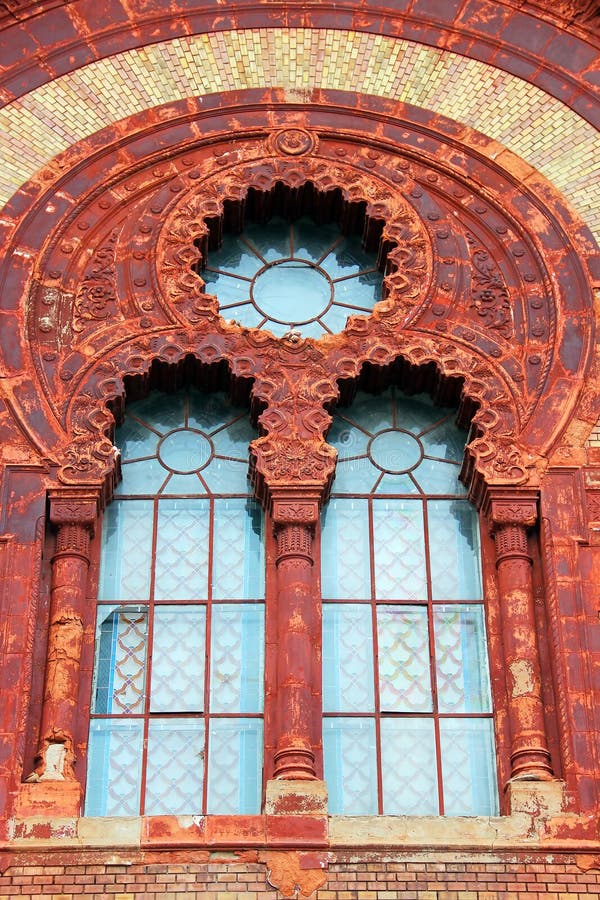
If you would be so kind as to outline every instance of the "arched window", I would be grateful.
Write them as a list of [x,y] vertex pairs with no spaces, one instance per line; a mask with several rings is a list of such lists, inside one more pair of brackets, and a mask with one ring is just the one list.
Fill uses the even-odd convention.
[[261,511],[248,492],[248,442],[255,436],[245,410],[233,408],[223,394],[205,394],[191,387],[172,396],[156,392],[127,407],[125,419],[115,438],[122,453],[123,480],[104,516],[87,779],[86,815],[259,813],[262,791],[262,730],[264,642],[264,552]]
[[435,407],[427,395],[408,398],[393,386],[377,397],[360,392],[351,408],[336,414],[327,440],[339,451],[334,490],[322,516],[321,560],[323,608],[323,638],[324,766],[332,814],[496,815],[498,807],[492,713],[482,594],[478,521],[458,477],[466,440],[453,422],[451,410]]

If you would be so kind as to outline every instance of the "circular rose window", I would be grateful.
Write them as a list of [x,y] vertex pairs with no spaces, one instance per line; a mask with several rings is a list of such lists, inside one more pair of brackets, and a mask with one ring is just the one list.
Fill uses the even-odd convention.
[[328,333],[337,333],[344,329],[348,315],[369,314],[381,295],[383,275],[376,267],[376,254],[365,251],[358,236],[342,234],[336,224],[317,225],[310,217],[303,217],[291,223],[280,217],[274,217],[266,224],[248,224],[240,235],[225,234],[220,249],[209,253],[206,267],[202,273],[207,292],[217,295],[221,315],[246,327],[267,329],[278,337],[295,330],[305,337],[317,338]]

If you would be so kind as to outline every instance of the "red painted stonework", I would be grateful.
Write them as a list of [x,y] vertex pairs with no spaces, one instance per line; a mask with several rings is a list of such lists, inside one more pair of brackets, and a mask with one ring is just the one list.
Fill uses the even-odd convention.
[[[0,565],[0,813],[0,895],[166,894],[300,896],[345,900],[351,896],[487,899],[521,895],[557,898],[572,891],[600,898],[600,644],[598,590],[600,579],[600,449],[585,444],[600,415],[594,291],[600,279],[600,259],[594,238],[553,185],[497,143],[428,109],[342,91],[316,90],[292,103],[277,89],[256,89],[183,100],[118,122],[61,153],[10,199],[0,214],[0,437],[2,441]],[[260,434],[250,447],[250,474],[267,519],[265,779],[292,783],[262,816],[157,817],[94,823],[79,817],[84,790],[101,516],[120,474],[112,440],[126,403],[157,387],[170,392],[188,381],[246,402]],[[335,403],[349,404],[358,388],[379,391],[392,383],[456,407],[459,424],[472,428],[461,475],[481,515],[486,613],[503,817],[468,841],[474,823],[430,822],[379,821],[345,825],[322,814],[319,514],[331,487],[337,459],[326,438]],[[483,60],[530,81],[597,123],[598,13],[588,0],[490,3],[486,0],[306,3],[112,3],[0,1],[0,88],[4,102],[103,56],[178,35],[272,26],[347,28],[407,38]],[[277,195],[317,217],[332,208],[344,228],[361,230],[384,275],[384,296],[369,316],[351,316],[343,332],[320,339],[280,338],[226,321],[202,280],[202,263],[223,229],[239,226],[250,203],[267,209]],[[532,795],[518,793],[531,780]]]

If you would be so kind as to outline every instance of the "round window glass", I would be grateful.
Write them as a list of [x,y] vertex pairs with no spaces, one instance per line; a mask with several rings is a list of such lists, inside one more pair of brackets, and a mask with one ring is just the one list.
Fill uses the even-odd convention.
[[383,275],[376,267],[376,254],[365,251],[358,236],[341,234],[336,224],[317,225],[307,216],[290,223],[281,217],[274,217],[265,225],[249,224],[240,235],[225,235],[220,249],[210,253],[202,275],[208,292],[217,294],[221,316],[246,327],[266,329],[278,337],[295,330],[305,337],[317,337],[342,331],[349,315],[368,315],[381,297]]
[[188,474],[202,469],[212,458],[213,450],[210,440],[201,432],[190,429],[181,429],[170,432],[160,443],[158,449],[158,456],[164,466],[174,472],[182,474]]

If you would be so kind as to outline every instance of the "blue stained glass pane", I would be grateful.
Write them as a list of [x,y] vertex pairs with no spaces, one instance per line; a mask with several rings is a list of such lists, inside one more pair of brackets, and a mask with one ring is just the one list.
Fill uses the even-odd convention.
[[163,495],[206,495],[206,489],[200,480],[197,474],[184,475],[172,474],[162,490]]
[[[214,393],[206,394],[191,387],[188,392],[188,427],[197,429],[210,435],[216,429],[239,415],[240,411],[232,407],[226,396],[221,393]],[[183,425],[183,421],[179,424]]]
[[322,597],[330,599],[367,599],[371,596],[369,555],[367,551],[369,545],[368,508],[366,500],[332,499],[324,509],[321,522],[321,571]]
[[361,240],[358,236],[346,236],[342,240],[322,262],[321,266],[333,279],[357,274],[363,269],[371,268],[373,264],[373,254],[366,253],[362,247]]
[[96,636],[96,650],[92,697],[92,711],[97,714],[125,715],[143,712],[145,696],[148,617],[146,607],[114,607],[102,605],[99,609]]
[[320,317],[322,322],[328,327],[333,334],[341,332],[346,326],[347,319],[349,315],[356,314],[355,311],[338,306],[334,302],[327,312]]
[[333,224],[315,226],[314,222],[308,217],[304,217],[294,222],[292,227],[294,248],[294,257],[308,259],[316,263],[330,246],[339,239],[340,233],[337,225]]
[[[360,276],[341,281],[335,282],[335,302],[351,305],[358,308],[359,314],[362,309],[365,314],[369,314],[373,306],[381,297],[381,288],[382,278],[381,274],[377,273],[378,277],[365,275]],[[353,310],[348,310],[346,314],[351,314]]]
[[378,396],[359,391],[350,409],[344,411],[344,416],[354,422],[371,435],[392,425],[392,393],[390,388]]
[[227,427],[212,433],[212,439],[215,449],[215,453],[221,456],[229,456],[236,457],[244,461],[248,459],[249,444],[256,436],[256,432],[252,427],[247,417],[244,416]]
[[110,720],[91,720],[88,749],[88,771],[85,816],[139,816],[143,728],[143,721],[138,719],[114,719]]
[[398,389],[393,389],[393,402],[396,412],[396,421],[397,427],[410,431],[417,436],[425,429],[430,428],[432,424],[446,416],[449,411],[445,408],[436,407],[429,395],[421,394],[406,398]]
[[115,499],[106,510],[104,514],[102,532],[102,549],[98,595],[100,599],[115,600],[147,600],[149,596],[152,547],[153,501],[147,500],[120,501]]
[[267,262],[271,262],[276,259],[289,257],[291,253],[289,237],[290,233],[289,222],[279,217],[273,217],[267,224],[246,224],[244,234],[248,241],[255,247]]
[[381,475],[381,471],[372,465],[367,456],[359,459],[346,461],[342,460],[337,463],[333,488],[335,494],[362,494],[370,493]]
[[353,457],[366,454],[367,452],[370,436],[341,417],[336,416],[333,420],[332,424],[327,436],[327,441],[338,450],[338,460],[343,460],[349,457]]
[[444,806],[445,815],[483,816],[498,815],[497,778],[495,768],[495,751],[492,719],[449,718],[440,720],[440,733]]
[[459,480],[460,467],[454,463],[432,460],[425,458],[413,473],[423,492],[430,495],[441,494],[459,494],[463,496],[466,492],[466,488]]
[[376,596],[380,599],[407,599],[422,600],[427,598],[427,580],[425,558],[423,511],[421,501],[409,499],[375,499],[373,503],[373,524]]
[[122,461],[155,455],[159,437],[156,433],[132,418],[126,415],[123,423],[119,428],[118,432],[119,438],[119,445]]
[[208,793],[208,814],[232,815],[239,814],[254,815],[260,812],[262,788],[262,767],[263,723],[258,719],[229,718],[211,720],[209,728]]
[[301,332],[303,337],[318,339],[326,333],[326,329],[321,325],[319,321],[301,325]]
[[215,252],[208,252],[208,265],[213,267],[213,258],[215,261],[215,267],[225,273],[231,273],[251,279],[262,266],[262,261],[242,239],[238,236],[226,234],[223,238],[221,247]]
[[435,741],[433,720],[424,718],[385,718],[381,719],[381,741],[383,796],[383,810],[385,815],[439,815],[439,806]]
[[222,459],[215,457],[211,463],[202,473],[203,477],[212,493],[219,494],[249,493],[251,487],[248,480],[248,463]]
[[481,574],[481,559],[477,513],[467,501],[459,500],[434,500],[427,503],[429,526],[430,560],[433,600],[467,600],[478,599],[482,597]]
[[491,696],[487,657],[487,649],[482,606],[450,605],[446,606],[436,605],[433,614],[436,654],[436,671],[438,695],[438,705],[441,712],[491,712]]
[[189,604],[185,606],[165,605],[155,607],[154,623],[150,704],[152,712],[201,712],[204,707],[205,635],[206,623],[206,608]]
[[178,600],[203,599],[207,598],[208,580],[209,526],[210,520],[208,500],[200,499],[161,499],[159,505],[156,552],[154,597],[159,600]]
[[418,494],[419,490],[412,479],[407,474],[397,475],[392,475],[384,474],[377,486],[376,491],[377,494],[394,494],[398,495],[411,494]]
[[333,815],[373,815],[377,813],[377,781],[375,735],[375,724],[373,719],[354,717],[350,718],[338,717],[323,719],[323,742],[324,772],[328,790],[329,813]]
[[202,793],[204,777],[204,723],[203,719],[178,718],[158,719],[150,720],[148,731],[148,757],[146,773],[145,815],[191,815],[199,813],[202,808]]
[[[206,270],[202,272],[202,277],[206,285],[206,292],[210,294],[216,294],[221,308],[226,307],[231,304],[247,301],[249,297],[250,287],[250,282],[231,276]],[[234,311],[225,309],[224,314],[225,318],[234,317]]]
[[223,310],[223,316],[227,321],[232,320],[242,326],[248,328],[252,328],[259,327],[265,316],[260,312],[249,302],[231,308],[228,310]]
[[115,495],[155,495],[166,480],[169,472],[156,458],[134,462],[125,462],[122,466],[122,480],[115,491]]
[[460,431],[452,421],[445,421],[432,430],[427,432],[420,437],[424,446],[426,455],[454,461],[460,463],[463,459],[466,436],[464,432]]
[[371,608],[363,604],[323,604],[323,707],[326,712],[372,712],[374,708],[374,671]]
[[186,400],[186,394],[182,392],[175,394],[168,394],[153,392],[143,399],[135,402],[130,411],[161,434],[179,426],[183,423]]
[[264,607],[257,604],[221,604],[213,606],[211,631],[210,713],[225,712],[232,713],[256,713],[262,711],[263,698],[264,644]]
[[235,498],[215,501],[215,513],[213,555],[213,599],[262,599],[264,595],[264,550],[262,509],[253,501]]

